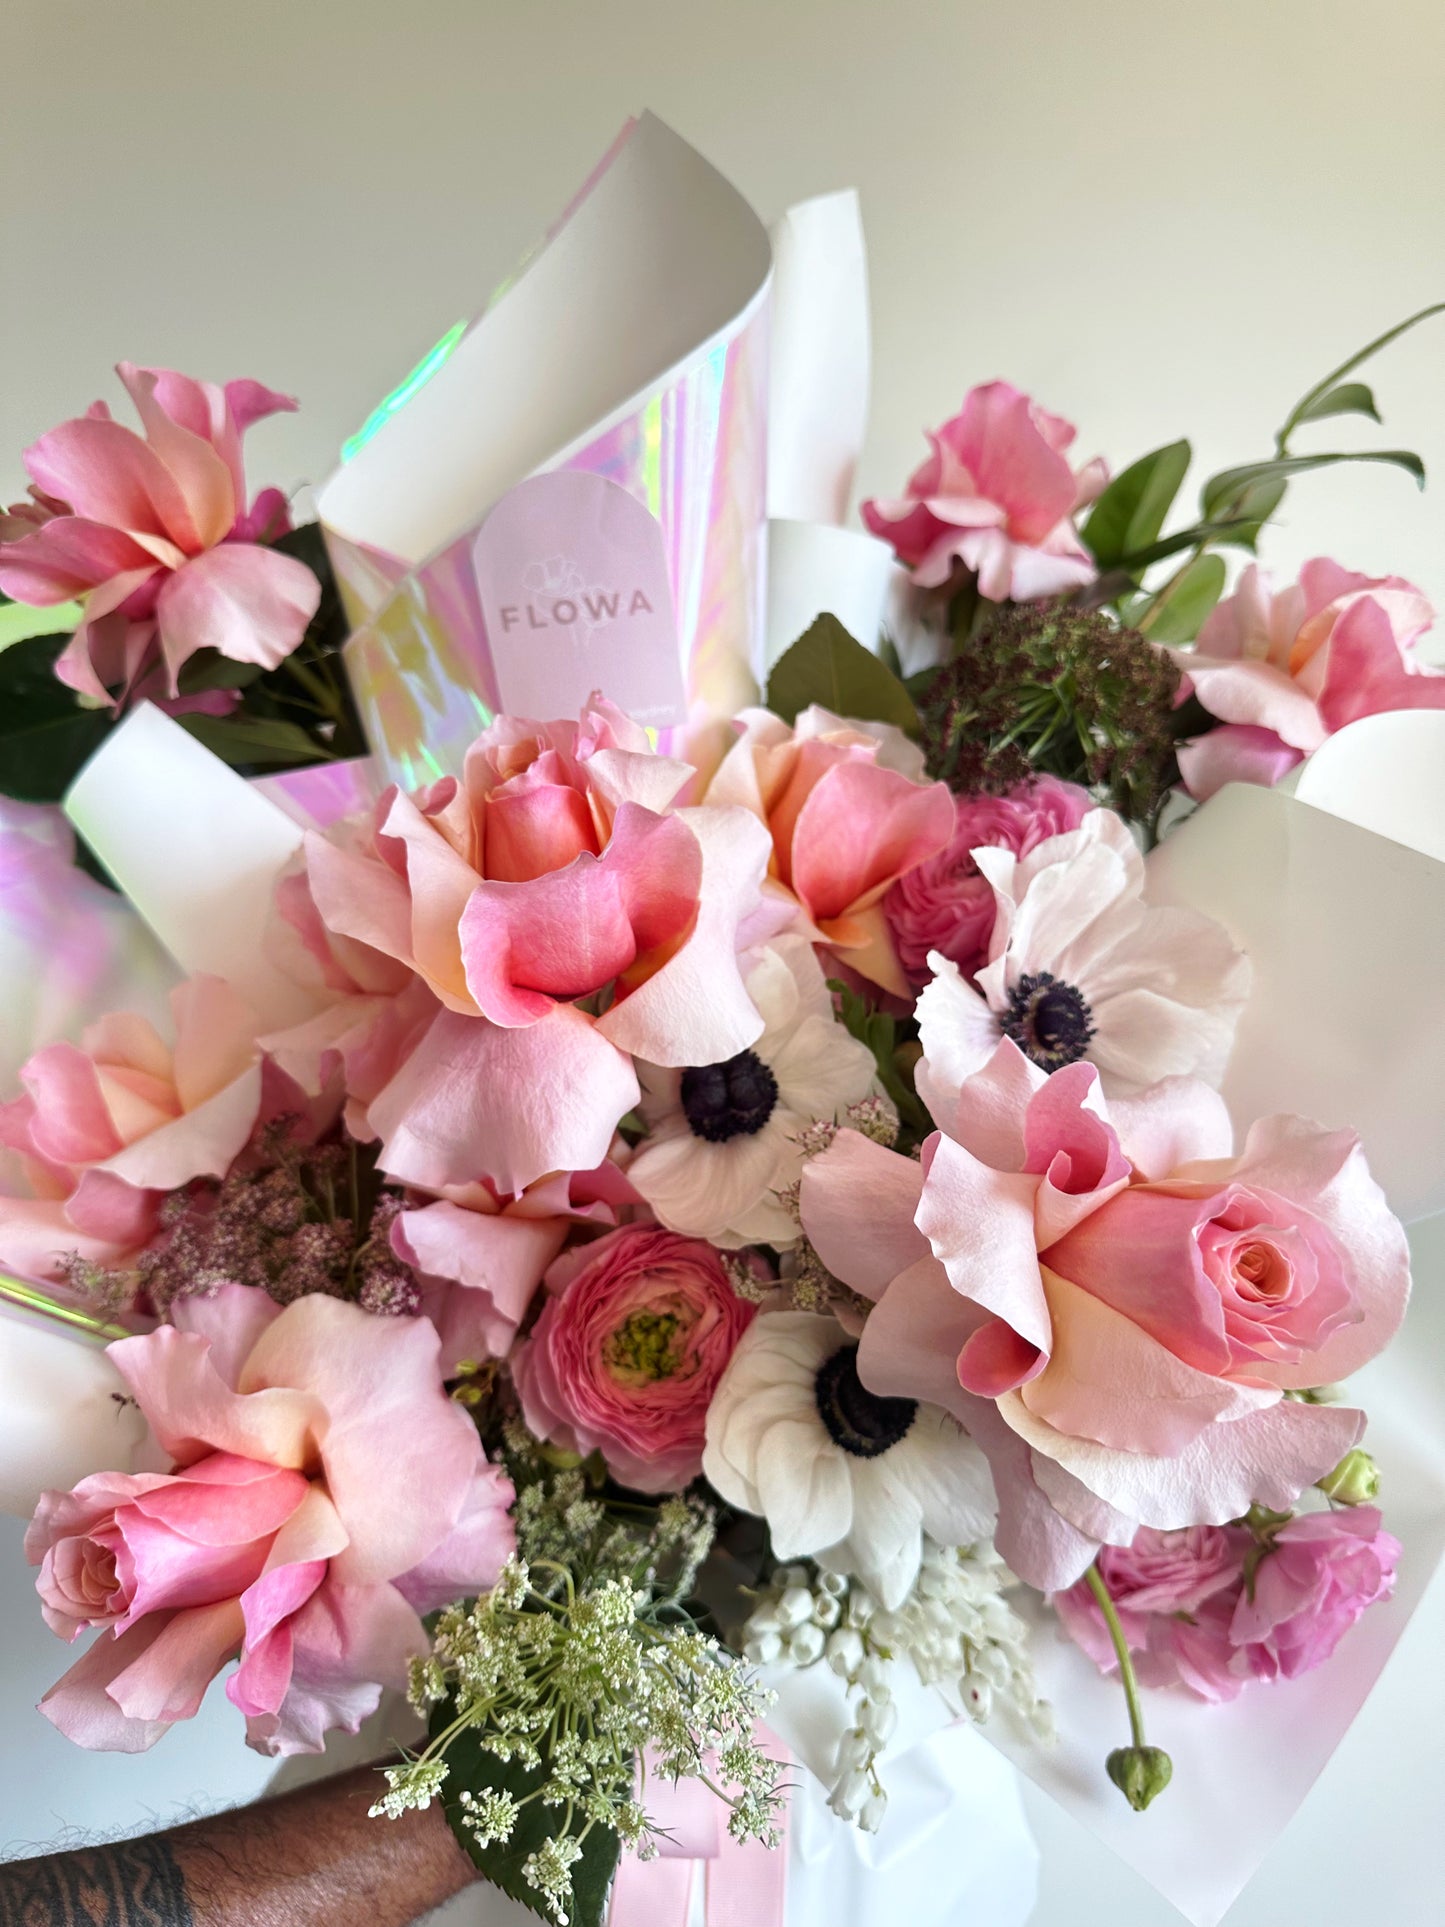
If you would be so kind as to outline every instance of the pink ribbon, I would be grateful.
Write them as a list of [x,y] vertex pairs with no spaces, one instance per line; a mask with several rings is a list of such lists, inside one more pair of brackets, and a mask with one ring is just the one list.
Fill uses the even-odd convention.
[[[688,1927],[696,1877],[703,1875],[705,1927],[784,1927],[787,1865],[786,1809],[779,1847],[771,1850],[757,1841],[739,1843],[727,1832],[725,1806],[700,1780],[686,1779],[673,1784],[648,1781],[647,1807],[668,1837],[660,1842],[659,1858],[646,1863],[625,1852],[615,1878],[609,1912],[609,1927]],[[788,1762],[787,1748],[767,1729],[759,1724],[755,1737],[773,1756]]]

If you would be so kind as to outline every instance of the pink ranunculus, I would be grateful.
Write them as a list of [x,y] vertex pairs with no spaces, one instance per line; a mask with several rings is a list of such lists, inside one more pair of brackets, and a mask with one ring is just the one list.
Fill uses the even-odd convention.
[[1271,1548],[1254,1571],[1252,1587],[1241,1593],[1231,1621],[1230,1638],[1246,1650],[1253,1676],[1294,1678],[1326,1661],[1346,1632],[1369,1606],[1392,1595],[1401,1546],[1382,1526],[1377,1508],[1363,1506],[1345,1510],[1301,1514],[1271,1534]]
[[548,1300],[534,1329],[513,1354],[513,1373],[528,1426],[538,1437],[561,1442],[586,1453],[599,1450],[614,1475],[625,1485],[650,1493],[675,1489],[696,1476],[701,1467],[707,1412],[714,1390],[755,1309],[736,1295],[712,1246],[653,1227],[626,1227],[564,1254],[547,1273]]
[[741,734],[708,786],[707,802],[745,807],[767,827],[772,843],[769,886],[797,904],[805,921],[794,927],[833,952],[863,976],[895,995],[910,996],[910,986],[895,951],[882,901],[897,880],[946,847],[953,828],[953,799],[945,784],[925,782],[922,754],[893,727],[846,721],[815,705],[800,713],[791,727],[766,710],[744,710],[739,719]]
[[159,661],[172,698],[179,670],[197,650],[209,647],[232,659],[274,669],[300,642],[320,600],[321,584],[299,560],[257,544],[290,524],[279,491],[266,490],[247,508],[241,453],[242,435],[254,422],[296,403],[250,380],[219,385],[122,362],[117,370],[141,418],[143,435],[115,422],[103,402],[41,437],[24,455],[44,513],[28,530],[0,543],[0,589],[16,600],[43,606],[83,598],[84,617],[56,665],[60,678],[85,695],[123,699]]
[[49,1625],[65,1639],[93,1627],[100,1637],[42,1701],[41,1709],[67,1737],[94,1749],[143,1751],[177,1720],[193,1717],[210,1682],[239,1653],[226,1695],[246,1716],[249,1743],[271,1755],[320,1751],[327,1729],[355,1731],[387,1686],[403,1687],[409,1658],[428,1649],[419,1614],[493,1583],[513,1544],[510,1483],[485,1460],[474,1425],[442,1387],[437,1334],[426,1321],[376,1317],[337,1299],[309,1295],[281,1310],[259,1289],[231,1286],[178,1304],[175,1324],[110,1346],[110,1355],[174,1466],[165,1474],[102,1473],[41,1499],[25,1542]]
[[1097,460],[1074,472],[1066,454],[1076,435],[1072,425],[1043,409],[1009,383],[998,381],[971,389],[960,412],[928,437],[934,451],[910,478],[902,499],[865,501],[860,512],[870,531],[889,542],[922,587],[943,586],[960,562],[977,576],[980,593],[991,601],[1025,601],[1054,596],[1093,580],[1097,568],[1076,534],[1072,517],[1100,493],[1108,480],[1107,466]]
[[1232,781],[1272,785],[1345,724],[1372,714],[1408,708],[1445,708],[1445,673],[1417,660],[1415,646],[1433,622],[1434,611],[1423,593],[1399,577],[1374,578],[1347,570],[1327,557],[1305,562],[1297,583],[1276,592],[1257,564],[1244,569],[1234,593],[1216,605],[1192,648],[1171,651],[1183,673],[1180,701],[1192,692],[1221,725],[1180,748],[1179,763],[1187,790],[1201,802]]
[[506,1357],[548,1269],[577,1226],[616,1227],[621,1210],[641,1203],[618,1164],[607,1160],[594,1171],[549,1174],[515,1196],[501,1195],[488,1182],[452,1187],[444,1197],[429,1200],[418,1193],[392,1224],[391,1243],[395,1254],[419,1275],[423,1312],[442,1334],[443,1370],[451,1376],[463,1361]]
[[[653,754],[643,731],[599,697],[575,724],[498,719],[469,750],[462,779],[447,778],[412,796],[391,789],[367,823],[347,822],[306,838],[306,880],[315,926],[350,947],[332,961],[355,977],[358,958],[402,964],[442,1006],[367,1109],[368,1128],[384,1138],[383,1165],[393,1176],[434,1193],[484,1178],[514,1194],[551,1170],[592,1170],[605,1158],[615,1125],[639,1097],[632,1055],[669,1066],[724,1061],[751,1043],[762,1028],[736,960],[740,925],[755,911],[767,857],[767,837],[744,809],[669,807],[689,768]],[[293,903],[285,914],[304,936],[309,914]]]
[[148,1019],[124,1012],[106,1016],[84,1030],[80,1044],[54,1043],[33,1054],[21,1071],[24,1095],[0,1107],[0,1141],[18,1155],[30,1196],[0,1196],[0,1259],[30,1276],[57,1278],[71,1252],[103,1264],[123,1263],[155,1235],[162,1196],[199,1176],[223,1177],[250,1135],[263,1103],[263,1069],[252,1010],[219,978],[198,975],[171,992],[175,1042],[165,1042]]
[[1399,1325],[1409,1290],[1409,1248],[1353,1137],[1289,1118],[1262,1119],[1237,1155],[1223,1102],[1207,1086],[1182,1078],[1104,1106],[1093,1066],[1078,1062],[1046,1078],[1005,1040],[982,1072],[974,1072],[971,1018],[941,976],[921,1003],[920,1093],[941,1129],[925,1143],[921,1168],[845,1131],[804,1173],[802,1223],[829,1269],[876,1304],[863,1331],[859,1373],[874,1392],[945,1404],[991,1457],[1000,1493],[1000,1551],[1024,1579],[1049,1591],[1073,1583],[1099,1543],[1128,1544],[1139,1529],[1226,1524],[1256,1503],[1285,1509],[1359,1440],[1362,1413],[1284,1398],[1283,1393],[1341,1379],[1377,1354]]
[[900,964],[914,988],[926,984],[930,976],[929,951],[938,951],[971,977],[987,962],[997,908],[994,887],[980,872],[972,853],[981,846],[1002,847],[1022,857],[1046,839],[1077,828],[1094,805],[1086,789],[1044,774],[1002,796],[978,795],[956,797],[953,836],[944,848],[903,875],[884,898],[884,909]]
[[[1242,1590],[1244,1558],[1253,1541],[1249,1531],[1235,1527],[1194,1526],[1169,1532],[1142,1528],[1130,1546],[1105,1546],[1098,1555],[1098,1570],[1112,1598],[1140,1683],[1153,1688],[1182,1683],[1203,1698],[1218,1701],[1234,1698],[1253,1675],[1247,1658],[1230,1639],[1230,1622]],[[1104,1673],[1115,1673],[1118,1664],[1107,1626],[1087,1582],[1080,1580],[1051,1600],[1062,1627]]]

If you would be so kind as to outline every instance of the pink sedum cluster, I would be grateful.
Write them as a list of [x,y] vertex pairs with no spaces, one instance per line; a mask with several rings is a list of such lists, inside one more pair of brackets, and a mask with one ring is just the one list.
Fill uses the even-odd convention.
[[[1391,1595],[1401,1549],[1372,1506],[1302,1514],[1270,1530],[1262,1547],[1245,1527],[1195,1527],[1172,1531],[1142,1529],[1129,1547],[1106,1547],[1098,1556],[1099,1573],[1111,1595],[1141,1683],[1150,1686],[1181,1685],[1205,1701],[1233,1700],[1250,1680],[1294,1679],[1324,1663],[1366,1609]],[[1052,1600],[1064,1628],[1104,1672],[1117,1671],[1117,1655],[1089,1586],[1081,1581]]]
[[[102,1473],[42,1498],[26,1538],[48,1624],[66,1640],[93,1629],[100,1637],[42,1701],[42,1710],[68,1737],[89,1748],[143,1751],[177,1721],[194,1716],[211,1681],[239,1655],[226,1695],[246,1717],[249,1743],[271,1755],[319,1751],[329,1728],[357,1729],[386,1686],[404,1688],[409,1659],[429,1648],[420,1615],[493,1583],[514,1543],[510,1483],[485,1460],[475,1426],[442,1388],[437,1334],[426,1321],[382,1319],[326,1296],[305,1297],[282,1310],[261,1291],[233,1285],[177,1305],[174,1324],[112,1345],[109,1354],[172,1464],[168,1473]],[[405,1491],[404,1505],[381,1497]]]
[[1024,857],[1049,838],[1078,828],[1094,804],[1083,787],[1045,774],[1003,796],[979,795],[955,797],[953,834],[945,847],[904,874],[884,897],[884,909],[898,960],[913,989],[923,988],[932,974],[928,954],[935,951],[957,965],[966,976],[973,976],[988,962],[998,906],[994,887],[973,858],[980,847],[999,847]]
[[142,421],[141,435],[113,420],[104,402],[42,436],[25,454],[32,499],[0,517],[0,590],[17,601],[43,606],[83,599],[84,616],[56,665],[60,678],[78,691],[97,698],[175,697],[178,674],[195,651],[209,647],[234,660],[274,668],[298,646],[320,601],[321,583],[303,563],[262,544],[291,525],[281,491],[264,489],[248,507],[240,444],[247,429],[270,414],[295,408],[295,401],[248,379],[217,386],[170,371],[120,363],[117,371]]
[[1096,498],[1109,481],[1107,466],[1097,459],[1075,472],[1066,455],[1077,433],[1069,422],[1045,410],[1009,383],[997,381],[971,389],[960,412],[928,436],[933,453],[912,475],[902,498],[869,500],[862,505],[862,517],[872,533],[890,542],[919,585],[931,589],[946,585],[960,564],[976,576],[980,594],[991,601],[1029,601],[1058,595],[1093,580],[1097,569],[1074,529],[1074,514]]
[[1185,788],[1203,802],[1229,781],[1273,785],[1338,729],[1371,714],[1415,708],[1445,708],[1445,672],[1419,662],[1415,646],[1434,621],[1434,611],[1425,596],[1402,578],[1368,578],[1324,557],[1305,563],[1297,583],[1275,592],[1257,564],[1245,569],[1233,594],[1218,604],[1204,624],[1193,648],[1172,651],[1183,674],[1180,701],[1192,692],[1221,725],[1180,748],[1179,763]]

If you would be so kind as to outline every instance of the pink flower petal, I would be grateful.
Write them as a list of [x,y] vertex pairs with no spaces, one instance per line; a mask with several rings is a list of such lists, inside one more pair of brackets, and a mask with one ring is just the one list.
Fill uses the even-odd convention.
[[59,516],[41,526],[34,534],[0,545],[0,591],[16,600],[39,607],[75,598],[118,575],[148,576],[155,566],[154,558],[123,530],[73,516]]
[[[230,468],[209,437],[211,423],[202,385],[168,371],[142,369],[122,361],[116,369],[139,414],[147,441],[180,488],[186,505],[188,530],[173,537],[189,553],[221,542],[243,505]],[[193,414],[194,426],[169,412],[157,393],[163,381],[183,413]]]
[[[480,1457],[479,1436],[466,1413],[445,1395],[439,1374],[439,1337],[427,1320],[378,1317],[336,1299],[314,1295],[295,1302],[261,1336],[241,1372],[240,1393],[265,1395],[268,1388],[303,1387],[327,1412],[316,1442],[327,1488],[350,1542],[332,1561],[333,1572],[345,1583],[389,1580],[420,1562],[446,1537],[460,1514]],[[409,1494],[406,1508],[376,1505],[376,1494],[399,1489]]]
[[443,1371],[454,1372],[460,1360],[505,1357],[546,1270],[566,1240],[570,1223],[566,1217],[534,1218],[507,1213],[490,1215],[440,1201],[401,1213],[392,1227],[392,1246],[403,1261],[437,1282],[425,1292],[425,1310],[442,1337]]
[[936,1136],[925,1146],[925,1180],[916,1222],[947,1272],[952,1288],[984,1310],[1004,1319],[1035,1351],[1047,1355],[1052,1343],[1051,1321],[1038,1261],[1034,1222],[1034,1203],[1039,1181],[1034,1177],[992,1170],[950,1139]]
[[738,957],[743,942],[742,921],[754,908],[771,853],[765,827],[745,810],[701,807],[681,810],[676,819],[686,826],[702,855],[696,918],[679,948],[638,983],[624,979],[617,999],[598,1021],[598,1032],[623,1052],[662,1066],[675,1067],[722,1062],[756,1042],[763,1023],[748,993]]
[[800,1196],[803,1228],[829,1272],[870,1300],[877,1301],[898,1274],[930,1253],[927,1240],[913,1222],[923,1184],[919,1163],[886,1149],[853,1130],[841,1130],[824,1153],[808,1160],[803,1169]]
[[1251,724],[1223,724],[1179,747],[1177,757],[1184,788],[1196,801],[1205,802],[1228,783],[1243,782],[1271,788],[1303,760],[1304,752],[1284,742],[1274,730]]
[[461,918],[460,935],[468,987],[483,1015],[504,1026],[527,1025],[547,1015],[555,1000],[572,1000],[602,989],[651,952],[671,947],[686,935],[697,914],[702,872],[701,847],[682,819],[658,817],[629,803],[619,809],[610,841],[600,858],[583,853],[565,868],[525,883],[483,882],[474,891]]
[[165,580],[156,605],[162,651],[170,676],[173,695],[179,670],[198,649],[211,648],[230,659],[274,669],[299,645],[320,601],[321,585],[315,574],[296,558],[263,547],[224,543],[189,560]]
[[141,536],[160,537],[190,554],[202,546],[184,489],[154,450],[134,431],[110,420],[88,417],[68,421],[51,430],[24,453],[26,469],[40,488],[66,502],[76,516]]
[[348,1586],[330,1576],[288,1625],[292,1678],[277,1713],[253,1717],[248,1723],[248,1743],[263,1753],[283,1756],[324,1751],[326,1733],[337,1728],[353,1733],[378,1704],[382,1687],[405,1688],[409,1659],[427,1652],[428,1642],[419,1617],[395,1587],[387,1584]]
[[[224,1381],[209,1356],[209,1339],[164,1325],[146,1335],[118,1341],[106,1349],[147,1419],[162,1449],[174,1460],[186,1465],[216,1449],[300,1470],[314,1461],[317,1434],[325,1425],[324,1407],[312,1393],[280,1387],[251,1397],[238,1396]],[[251,1288],[237,1287],[230,1290],[250,1293]]]
[[479,1467],[460,1516],[451,1534],[422,1561],[395,1582],[397,1590],[418,1613],[427,1614],[460,1598],[471,1597],[495,1584],[503,1565],[515,1548],[516,1533],[508,1512],[516,1497],[511,1483],[499,1469],[487,1462]]
[[875,903],[899,876],[946,846],[954,828],[954,805],[951,793],[943,783],[922,786],[875,764],[849,761],[837,763],[814,783],[797,817],[791,844],[791,885],[809,915],[821,926]]
[[433,1192],[489,1177],[501,1191],[517,1193],[550,1171],[594,1169],[606,1157],[618,1120],[639,1101],[640,1091],[630,1058],[616,1048],[583,1012],[560,1004],[543,1021],[512,1030],[445,1011],[438,1015],[407,1062],[369,1107],[370,1122],[383,1141],[381,1164],[394,1177]]

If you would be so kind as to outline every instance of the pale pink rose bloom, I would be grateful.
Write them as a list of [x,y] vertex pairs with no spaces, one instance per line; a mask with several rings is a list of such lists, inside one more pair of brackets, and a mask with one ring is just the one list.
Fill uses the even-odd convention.
[[653,1227],[627,1227],[564,1254],[546,1275],[547,1301],[535,1327],[512,1355],[512,1370],[528,1427],[536,1436],[588,1453],[597,1450],[622,1484],[647,1493],[675,1490],[700,1472],[710,1401],[727,1364],[755,1309],[737,1296],[712,1246]]
[[444,1373],[453,1376],[463,1361],[506,1357],[550,1265],[576,1227],[615,1228],[621,1212],[642,1203],[619,1164],[608,1160],[591,1172],[551,1173],[515,1196],[501,1195],[487,1182],[450,1188],[446,1196],[429,1201],[419,1192],[394,1221],[390,1235],[393,1252],[419,1276],[422,1312],[436,1325],[442,1339]]
[[1200,1082],[1174,1078],[1139,1097],[1105,1105],[1093,1067],[1078,1063],[1046,1078],[1007,1040],[980,1073],[958,1073],[971,1057],[970,1013],[957,1007],[958,979],[940,978],[919,1004],[924,1047],[918,1086],[940,1130],[925,1143],[921,1167],[845,1131],[803,1175],[803,1226],[832,1272],[876,1304],[863,1331],[859,1372],[877,1394],[925,1399],[950,1409],[990,1457],[1000,1495],[999,1550],[1028,1583],[1056,1591],[1076,1580],[1100,1543],[1129,1544],[1140,1526],[1224,1525],[1256,1502],[1284,1510],[1359,1440],[1361,1412],[1285,1399],[1282,1393],[1340,1379],[1378,1353],[1399,1325],[1409,1289],[1408,1246],[1353,1137],[1288,1118],[1263,1119],[1236,1156],[1222,1101]]
[[891,543],[920,586],[945,585],[958,562],[977,575],[980,593],[991,601],[1027,601],[1056,595],[1091,581],[1098,571],[1074,529],[1073,516],[1101,493],[1109,478],[1106,465],[1097,459],[1075,472],[1066,456],[1077,431],[1006,382],[997,381],[971,389],[960,412],[928,436],[933,452],[910,478],[902,499],[865,501],[860,512],[870,531]]
[[1256,1569],[1252,1592],[1240,1595],[1229,1630],[1235,1644],[1246,1647],[1253,1676],[1295,1678],[1326,1661],[1346,1632],[1369,1606],[1392,1595],[1401,1546],[1382,1526],[1378,1508],[1363,1507],[1301,1515],[1280,1528],[1273,1538],[1273,1548]]
[[1179,749],[1179,762],[1186,789],[1202,802],[1231,780],[1272,785],[1335,731],[1366,715],[1409,708],[1445,708],[1445,673],[1418,661],[1415,646],[1432,624],[1435,612],[1421,591],[1399,577],[1373,578],[1347,570],[1327,557],[1305,562],[1297,583],[1273,592],[1268,575],[1255,564],[1245,569],[1233,594],[1219,603],[1204,624],[1193,647],[1171,651],[1183,675],[1180,701],[1193,692],[1222,725]]
[[25,1542],[48,1624],[67,1640],[92,1627],[101,1635],[40,1704],[65,1735],[90,1749],[145,1750],[177,1720],[193,1717],[210,1682],[239,1654],[226,1694],[246,1717],[249,1744],[269,1755],[320,1751],[331,1728],[355,1732],[387,1687],[404,1688],[409,1659],[429,1649],[420,1614],[492,1584],[514,1544],[510,1483],[485,1460],[475,1426],[442,1386],[437,1335],[427,1321],[376,1317],[340,1300],[308,1295],[282,1310],[257,1289],[233,1286],[178,1304],[175,1324],[110,1346],[110,1355],[174,1466],[168,1474],[101,1473],[41,1499]]
[[104,403],[42,436],[23,458],[38,495],[34,510],[8,517],[0,545],[0,589],[16,600],[42,606],[83,598],[84,618],[55,665],[60,678],[82,693],[106,699],[115,687],[128,694],[159,657],[171,697],[182,665],[205,646],[238,661],[274,668],[298,646],[320,600],[320,582],[301,561],[259,544],[261,536],[289,527],[284,497],[267,489],[248,510],[241,456],[241,436],[254,422],[296,403],[250,380],[218,386],[175,373],[120,363],[117,370],[142,420],[143,436],[112,420]]
[[171,992],[175,1041],[167,1043],[147,1018],[122,1012],[105,1016],[84,1030],[80,1044],[54,1043],[33,1054],[20,1072],[25,1094],[0,1107],[0,1141],[17,1155],[31,1195],[0,1198],[0,1259],[30,1276],[55,1278],[70,1252],[106,1265],[126,1262],[155,1235],[162,1196],[200,1176],[223,1177],[251,1134],[263,1103],[263,1071],[252,1009],[221,979],[197,975]]
[[[1248,1659],[1230,1639],[1230,1623],[1242,1589],[1244,1556],[1253,1542],[1250,1532],[1234,1527],[1194,1526],[1170,1532],[1142,1528],[1130,1546],[1105,1546],[1098,1555],[1098,1570],[1112,1598],[1140,1683],[1151,1688],[1183,1683],[1200,1698],[1216,1701],[1234,1699],[1253,1675]],[[1053,1596],[1051,1604],[1063,1628],[1104,1673],[1117,1673],[1118,1662],[1107,1626],[1086,1581]]]
[[768,828],[772,849],[768,887],[796,906],[800,916],[790,927],[831,951],[863,977],[896,995],[911,996],[910,986],[897,958],[882,900],[899,878],[945,847],[953,829],[953,797],[944,783],[926,783],[921,753],[893,727],[847,721],[814,704],[789,726],[766,710],[744,710],[739,717],[740,735],[708,786],[707,802],[744,807]]
[[885,912],[899,961],[912,986],[919,989],[930,979],[929,952],[937,951],[970,977],[986,963],[996,916],[995,890],[979,869],[972,852],[983,845],[1008,849],[1021,856],[1029,854],[1042,840],[1077,828],[1094,805],[1086,789],[1045,774],[1003,795],[956,796],[954,831],[946,847],[903,875],[883,899]]
[[[390,789],[368,823],[351,821],[306,838],[306,883],[318,928],[352,946],[337,962],[354,977],[361,958],[398,963],[421,981],[440,1008],[366,1107],[368,1130],[384,1139],[383,1165],[392,1175],[433,1193],[488,1177],[501,1190],[517,1193],[551,1170],[592,1170],[606,1157],[614,1127],[639,1096],[632,1056],[670,1065],[725,1060],[750,1044],[762,1028],[736,961],[740,927],[756,908],[767,855],[767,838],[743,809],[669,807],[689,767],[653,754],[644,731],[598,696],[575,725],[499,718],[468,751],[462,779],[447,778],[412,796]],[[605,991],[609,999],[601,1016],[581,1004]],[[308,918],[293,902],[286,914],[299,931]]]
[[1145,863],[1128,825],[1113,810],[1089,810],[1077,828],[1046,838],[1019,856],[1007,847],[980,847],[973,859],[992,890],[995,912],[988,959],[968,986],[941,954],[936,968],[951,975],[946,995],[957,1017],[953,1041],[962,1075],[985,1066],[1002,1037],[1010,1037],[1046,1071],[1085,1057],[1097,1066],[1109,1095],[1142,1089],[1167,1076],[1195,1075],[1217,1084],[1222,1077],[1249,985],[1249,962],[1220,924],[1196,911],[1145,903]]

